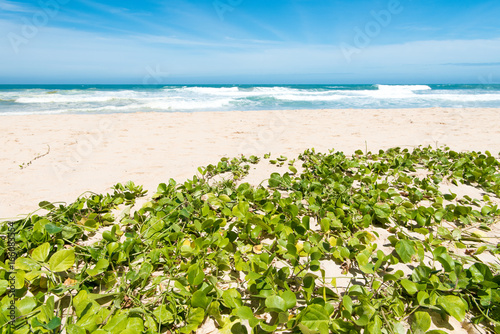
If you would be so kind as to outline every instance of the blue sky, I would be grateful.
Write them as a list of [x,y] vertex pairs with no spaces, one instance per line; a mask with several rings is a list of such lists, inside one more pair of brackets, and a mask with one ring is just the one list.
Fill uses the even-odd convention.
[[500,1],[457,1],[403,0],[360,1],[312,0],[211,0],[194,1],[170,0],[114,1],[74,0],[22,1],[0,0],[0,83],[143,83],[154,84],[201,83],[500,83]]

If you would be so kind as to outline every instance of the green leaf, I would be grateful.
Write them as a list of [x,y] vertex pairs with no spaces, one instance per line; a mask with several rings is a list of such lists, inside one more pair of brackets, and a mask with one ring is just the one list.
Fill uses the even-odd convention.
[[243,306],[233,311],[233,314],[237,315],[240,319],[244,320],[248,320],[250,325],[252,328],[256,326],[259,322],[259,321],[254,315],[253,311],[247,306]]
[[413,318],[411,324],[411,328],[414,334],[422,334],[424,333],[430,328],[431,324],[431,319],[430,315],[426,312],[422,311],[418,311],[413,314]]
[[329,218],[323,218],[322,220],[321,218],[320,225],[323,232],[327,232],[330,231],[330,227],[331,219]]
[[312,304],[302,311],[299,315],[299,327],[305,326],[307,329],[317,331],[321,328],[327,328],[330,320],[329,316],[325,308],[317,304]]
[[15,262],[15,268],[18,269],[26,271],[37,271],[40,269],[40,265],[35,261],[29,258],[28,258],[20,257],[22,258],[17,258]]
[[382,334],[381,327],[382,329],[382,321],[380,317],[376,315],[372,321],[367,325],[366,329],[366,333],[369,334]]
[[31,256],[34,260],[41,262],[45,262],[50,252],[50,250],[51,248],[49,243],[47,242],[45,243],[44,243],[33,250]]
[[204,309],[210,304],[212,298],[208,298],[206,294],[203,290],[197,290],[199,291],[195,291],[191,299],[191,305],[194,307],[198,307]]
[[303,289],[308,292],[311,293],[313,293],[315,288],[315,280],[316,276],[312,274],[309,273],[305,275],[303,279]]
[[197,286],[202,283],[205,277],[204,273],[198,264],[195,264],[188,268],[188,274],[187,278],[190,285],[193,286]]
[[7,280],[0,280],[0,296],[4,294],[7,291],[9,284]]
[[368,264],[369,262],[369,257],[363,253],[359,253],[356,255],[356,259],[357,261],[359,266],[363,266]]
[[88,304],[91,304],[91,300],[89,298],[87,291],[83,290],[81,290],[72,300],[73,304],[77,317],[81,317],[83,312],[88,306]]
[[351,298],[346,294],[343,297],[342,303],[344,307],[349,313],[350,314],[352,314],[353,310],[353,303]]
[[[279,323],[277,323],[274,325],[269,325],[263,322],[260,322],[259,325],[265,332],[270,333],[275,333],[275,332],[277,328]],[[280,313],[283,314],[287,314],[285,313]]]
[[356,259],[358,263],[359,267],[363,273],[367,274],[371,274],[374,273],[374,267],[369,261],[369,257],[363,253],[359,253],[356,255]]
[[160,306],[156,308],[153,314],[158,322],[165,325],[166,324],[172,323],[174,321],[173,314],[169,311],[167,310],[165,305],[160,305]]
[[275,187],[279,187],[281,185],[282,181],[281,175],[278,173],[272,173],[269,180],[268,181],[269,186],[273,188]]
[[474,254],[474,255],[478,255],[482,254],[486,249],[487,251],[487,246],[480,246],[482,247],[478,247]]
[[407,279],[402,279],[401,281],[401,285],[404,287],[408,294],[413,295],[418,291],[417,287],[415,283]]
[[377,218],[385,219],[391,216],[392,211],[390,207],[387,203],[376,203],[373,208],[376,216],[377,216]]
[[296,294],[289,290],[285,290],[287,291],[284,291],[281,297],[282,297],[285,303],[285,309],[290,309],[296,306],[297,303]]
[[85,227],[88,227],[87,231],[94,231],[99,227],[99,223],[92,219],[87,219],[84,224]]
[[146,315],[145,318],[145,326],[150,330],[158,329],[157,328],[158,326],[156,322],[152,316]]
[[427,292],[423,291],[419,291],[417,295],[417,300],[419,304],[420,305],[424,305],[428,303],[427,301],[429,298],[429,294]]
[[109,255],[111,256],[112,253],[119,248],[119,243],[115,242],[112,242],[106,245],[106,249]]
[[54,330],[60,326],[61,324],[61,319],[58,317],[53,317],[55,318],[51,319],[48,324],[43,326],[43,327],[48,330]]
[[228,307],[228,308],[235,309],[242,306],[241,296],[239,292],[235,289],[233,288],[227,290],[223,292],[222,297],[224,305]]
[[57,317],[53,317],[47,324],[42,323],[36,318],[33,319],[32,322],[33,327],[42,327],[47,330],[52,331],[59,327],[61,324],[61,319]]
[[491,271],[487,265],[480,263],[474,263],[468,270],[470,273],[472,277],[472,281],[475,283],[479,283],[485,281],[491,281],[493,278]]
[[116,242],[118,240],[115,235],[115,234],[110,231],[104,231],[102,234],[103,239],[110,242]]
[[144,322],[142,318],[140,317],[134,316],[128,318],[128,321],[126,326],[126,330],[121,332],[120,334],[126,333],[127,329],[131,334],[138,333],[142,333],[144,330]]
[[414,243],[411,241],[403,239],[398,241],[395,247],[396,251],[400,258],[404,263],[409,263],[411,260],[412,256],[416,254]]
[[249,210],[249,204],[246,202],[242,202],[244,201],[240,202],[239,201],[238,205],[234,206],[232,210],[233,215],[236,217],[240,219],[244,219]]
[[15,287],[16,289],[20,289],[24,288],[25,284],[25,272],[22,270],[18,270],[15,274]]
[[78,326],[73,324],[69,324],[68,326],[67,324],[66,330],[68,334],[86,334],[86,331],[82,328]]
[[464,322],[465,314],[467,309],[467,305],[461,298],[457,296],[450,295],[448,296],[442,296],[438,297],[437,301],[438,305],[442,307],[448,314],[452,316],[460,322]]
[[75,261],[75,252],[74,248],[61,250],[52,255],[49,261],[49,267],[51,271],[56,272],[60,272],[65,271],[72,267]]
[[55,234],[59,233],[59,232],[63,231],[63,229],[51,223],[49,223],[45,225],[45,228],[48,233],[52,235]]
[[25,316],[33,310],[37,305],[35,299],[32,297],[26,297],[21,300],[16,302],[16,305],[21,315]]
[[231,198],[228,196],[224,194],[223,194],[219,196],[219,200],[220,199],[224,202],[226,203],[231,202]]
[[275,295],[266,298],[265,303],[266,307],[271,311],[278,312],[283,312],[287,311],[286,304],[283,298]]
[[454,261],[448,253],[443,253],[438,256],[437,259],[441,264],[442,265],[445,272],[449,272],[453,271],[454,267]]
[[87,273],[91,276],[95,276],[102,273],[107,269],[109,265],[109,261],[105,259],[99,259],[94,268],[90,269],[87,270]]
[[127,324],[127,320],[128,316],[125,312],[121,311],[118,311],[110,318],[106,324],[102,329],[111,334],[121,334],[121,332],[125,330]]
[[127,328],[125,329],[120,331],[120,334],[133,334],[142,333],[142,330]]
[[429,267],[421,265],[420,265],[414,269],[412,273],[412,280],[415,282],[417,282],[428,279],[429,278],[431,274],[431,270]]
[[359,326],[366,326],[369,322],[376,312],[375,308],[371,305],[366,303],[362,304],[362,305],[355,307],[354,311],[359,317],[358,319],[353,321]]
[[425,226],[426,224],[426,218],[421,215],[419,214],[421,213],[417,213],[416,218],[415,216],[415,220],[419,226]]
[[47,201],[41,201],[43,202],[39,202],[39,207],[42,208],[43,208],[47,210],[51,210],[55,208],[55,206],[51,203]]

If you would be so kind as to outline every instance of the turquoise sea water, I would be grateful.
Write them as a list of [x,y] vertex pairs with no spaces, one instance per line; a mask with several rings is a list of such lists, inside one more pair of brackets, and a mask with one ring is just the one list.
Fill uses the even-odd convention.
[[78,114],[101,113],[157,112],[231,111],[236,110],[312,109],[371,108],[477,107],[500,107],[500,84],[463,85],[333,85],[179,85],[173,86],[121,85],[0,85],[0,115],[51,114],[71,113]]

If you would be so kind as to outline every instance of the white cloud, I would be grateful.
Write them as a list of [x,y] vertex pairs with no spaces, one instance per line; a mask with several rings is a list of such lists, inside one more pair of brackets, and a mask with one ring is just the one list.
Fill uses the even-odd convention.
[[[340,80],[356,82],[376,81],[380,78],[391,78],[395,81],[413,77],[426,82],[445,81],[447,77],[462,78],[470,81],[485,73],[478,73],[474,67],[458,68],[441,64],[452,63],[497,63],[500,52],[500,39],[478,40],[423,41],[381,46],[370,46],[353,55],[349,64],[337,45],[306,45],[294,43],[257,43],[260,42],[229,39],[215,40],[193,40],[180,38],[144,35],[119,38],[100,34],[46,26],[40,29],[37,35],[20,46],[18,55],[14,53],[6,38],[0,39],[0,72],[4,82],[16,78],[39,81],[59,81],[63,78],[77,82],[94,78],[111,81],[123,78],[130,81],[140,82],[147,73],[147,68],[159,68],[177,77],[252,76],[256,75],[279,76],[291,74],[304,75],[322,73],[327,78],[330,73],[346,73]],[[21,35],[21,26],[0,20],[0,31],[12,32]]]
[[495,39],[455,40],[434,40],[410,42],[401,44],[378,46],[369,47],[365,49],[360,49],[359,55],[353,55],[352,62],[356,65],[360,63],[369,65],[380,64],[388,65],[393,64],[409,65],[418,64],[436,65],[446,63],[468,63],[497,62],[500,51],[500,38]]
[[4,0],[0,0],[0,10],[2,10],[10,12],[29,12],[31,11],[29,7],[13,1]]

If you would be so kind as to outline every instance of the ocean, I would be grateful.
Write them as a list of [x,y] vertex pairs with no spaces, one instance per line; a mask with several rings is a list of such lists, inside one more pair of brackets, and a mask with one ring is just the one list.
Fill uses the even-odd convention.
[[59,114],[91,114],[145,112],[184,112],[207,111],[311,109],[372,108],[415,108],[438,107],[460,108],[465,107],[500,107],[500,84],[462,85],[443,84],[439,85],[333,85],[189,85],[161,86],[133,85],[0,85],[0,115]]

